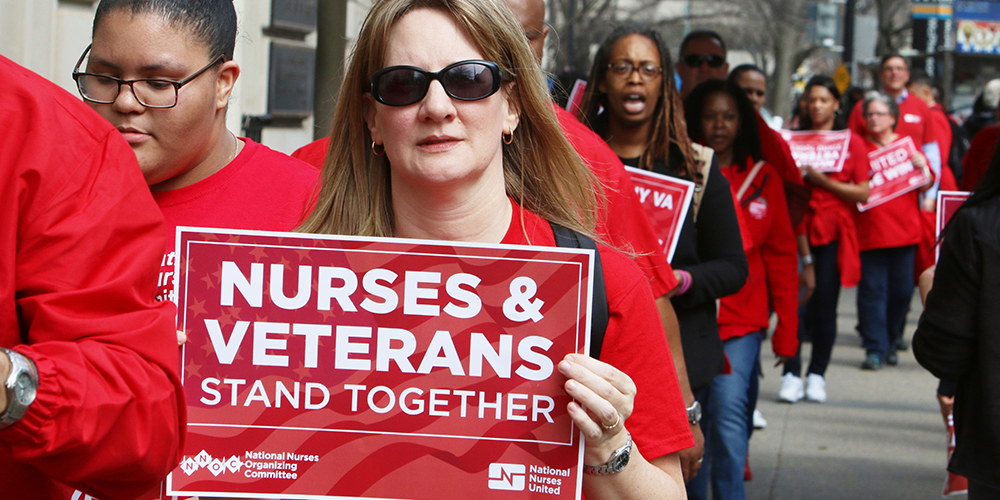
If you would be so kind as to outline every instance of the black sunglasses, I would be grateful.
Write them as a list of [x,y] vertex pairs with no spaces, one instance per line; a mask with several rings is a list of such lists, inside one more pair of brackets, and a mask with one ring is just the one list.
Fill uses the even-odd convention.
[[452,63],[435,74],[414,66],[393,66],[382,69],[374,73],[371,79],[371,92],[376,101],[389,106],[405,106],[421,101],[425,96],[432,80],[438,80],[447,94],[453,99],[471,101],[487,98],[499,90],[502,79],[508,78],[508,74],[502,70],[494,62],[478,60],[470,60]]
[[718,55],[697,55],[694,54],[683,57],[683,60],[686,65],[690,67],[700,67],[702,63],[707,63],[709,67],[716,68],[722,66],[725,61],[725,57]]

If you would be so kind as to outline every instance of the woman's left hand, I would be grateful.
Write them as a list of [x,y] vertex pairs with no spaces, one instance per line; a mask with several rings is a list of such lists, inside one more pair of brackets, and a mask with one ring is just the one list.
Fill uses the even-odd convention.
[[822,187],[827,179],[827,176],[822,172],[817,170],[810,165],[805,165],[801,167],[801,172],[804,180],[810,184]]
[[590,465],[599,465],[604,463],[615,450],[624,446],[627,440],[623,425],[632,413],[636,391],[636,386],[630,377],[611,365],[581,354],[569,354],[558,365],[559,372],[568,378],[564,386],[567,392],[575,400],[568,404],[568,413],[585,436],[586,454],[584,463]]

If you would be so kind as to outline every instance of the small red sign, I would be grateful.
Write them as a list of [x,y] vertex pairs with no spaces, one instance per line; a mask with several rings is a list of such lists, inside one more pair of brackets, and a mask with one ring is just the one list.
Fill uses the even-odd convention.
[[588,351],[592,253],[588,250],[222,230],[177,228],[177,287],[179,323],[189,337],[182,350],[182,375],[188,406],[188,430],[182,461],[167,481],[168,494],[268,498],[376,498],[421,499],[580,498],[582,438],[565,409],[570,399],[555,365],[568,353]]
[[682,229],[695,189],[695,183],[688,181],[636,168],[626,167],[635,188],[636,193],[650,220],[668,260],[672,261],[679,235]]
[[[939,191],[937,199],[937,213],[935,237],[935,241],[940,241],[941,233],[951,218],[959,208],[972,193],[964,191]],[[940,245],[936,245],[936,254],[935,261],[938,260],[940,252]]]
[[930,175],[926,168],[922,169],[915,167],[911,160],[917,152],[911,137],[905,136],[887,146],[869,153],[868,158],[871,171],[871,177],[869,182],[870,192],[867,203],[858,203],[858,209],[863,212],[923,186],[930,180]]
[[836,131],[798,131],[780,130],[781,136],[788,144],[795,162],[799,169],[808,164],[821,173],[842,172],[848,152],[852,132],[848,130]]

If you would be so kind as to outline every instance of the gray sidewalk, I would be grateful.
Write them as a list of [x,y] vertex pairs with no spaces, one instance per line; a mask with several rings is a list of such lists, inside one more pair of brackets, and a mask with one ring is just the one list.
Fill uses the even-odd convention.
[[[768,422],[767,429],[755,431],[750,443],[750,463],[754,477],[747,484],[747,498],[753,500],[840,500],[844,499],[915,500],[940,498],[945,476],[946,456],[946,434],[935,397],[937,380],[919,366],[910,350],[900,353],[900,365],[873,372],[858,369],[865,355],[854,329],[856,322],[855,294],[853,289],[841,292],[838,337],[831,364],[826,374],[828,399],[823,405],[802,401],[793,405],[777,402],[781,368],[773,368],[774,358],[769,341],[762,348],[762,361],[766,377],[762,380],[758,405]],[[910,341],[921,310],[919,298],[915,296],[906,331],[906,340]],[[811,345],[805,344],[803,366],[807,366]]]

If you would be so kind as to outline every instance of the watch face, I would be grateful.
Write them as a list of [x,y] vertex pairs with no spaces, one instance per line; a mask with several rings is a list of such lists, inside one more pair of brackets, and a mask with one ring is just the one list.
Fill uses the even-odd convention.
[[19,403],[22,405],[26,406],[30,404],[34,401],[36,393],[36,389],[29,374],[27,373],[21,373],[17,378],[14,384],[15,393]]
[[624,450],[623,452],[613,459],[609,465],[613,472],[617,472],[621,471],[628,463],[630,456],[630,450]]

